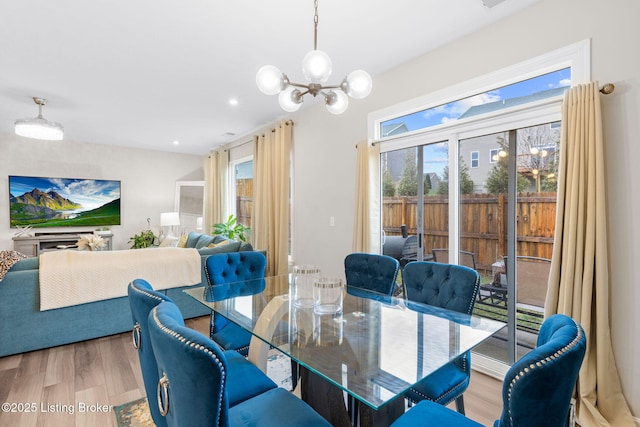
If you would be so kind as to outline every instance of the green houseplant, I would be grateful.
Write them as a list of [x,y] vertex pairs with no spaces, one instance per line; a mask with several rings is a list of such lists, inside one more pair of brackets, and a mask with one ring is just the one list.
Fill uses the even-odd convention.
[[152,230],[149,229],[141,231],[139,234],[135,234],[135,235],[129,239],[129,243],[132,243],[131,249],[135,249],[146,248],[151,247],[158,238]]
[[213,234],[222,236],[232,240],[239,240],[246,243],[247,235],[251,229],[240,223],[236,220],[238,219],[232,214],[227,218],[226,222],[221,223],[217,223],[213,225]]

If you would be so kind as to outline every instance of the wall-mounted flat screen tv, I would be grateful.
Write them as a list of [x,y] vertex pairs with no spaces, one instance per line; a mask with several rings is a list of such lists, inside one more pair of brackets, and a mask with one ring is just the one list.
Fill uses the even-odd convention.
[[120,207],[121,189],[120,181],[110,180],[9,176],[10,226],[55,227],[75,226],[73,227],[96,227],[114,225],[121,225],[121,211]]

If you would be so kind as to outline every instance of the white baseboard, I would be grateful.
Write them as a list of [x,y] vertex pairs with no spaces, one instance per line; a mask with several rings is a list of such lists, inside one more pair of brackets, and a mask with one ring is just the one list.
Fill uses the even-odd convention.
[[472,370],[479,372],[502,381],[503,381],[506,374],[510,366],[502,362],[492,358],[487,357],[483,355],[476,353],[472,353],[472,365],[471,363]]

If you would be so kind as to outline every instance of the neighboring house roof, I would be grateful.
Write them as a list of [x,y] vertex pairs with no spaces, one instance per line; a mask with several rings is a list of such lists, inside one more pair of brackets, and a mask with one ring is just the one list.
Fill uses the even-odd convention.
[[409,131],[409,130],[404,122],[400,123],[394,123],[382,125],[382,129],[381,136],[384,137],[405,133]]
[[568,87],[561,87],[535,93],[530,95],[508,99],[498,101],[470,107],[466,112],[461,115],[458,119],[479,115],[527,103],[560,95],[562,95]]

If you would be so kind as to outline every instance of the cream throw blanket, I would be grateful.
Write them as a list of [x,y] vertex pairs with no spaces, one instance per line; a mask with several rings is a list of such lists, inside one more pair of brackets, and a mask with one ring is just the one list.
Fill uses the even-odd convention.
[[139,278],[145,279],[157,290],[197,284],[201,282],[201,258],[198,251],[192,248],[162,248],[106,251],[85,251],[63,250],[42,253],[40,257],[39,275],[40,279],[40,311],[126,296],[128,284],[133,280]]

